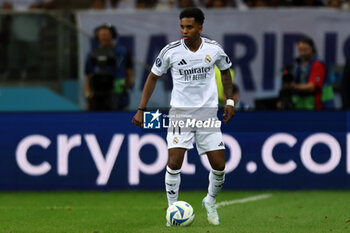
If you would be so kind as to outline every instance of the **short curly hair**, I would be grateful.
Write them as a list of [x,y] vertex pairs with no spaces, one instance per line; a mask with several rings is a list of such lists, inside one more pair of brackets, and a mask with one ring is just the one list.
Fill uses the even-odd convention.
[[183,18],[194,18],[196,22],[200,24],[201,25],[203,25],[204,19],[205,19],[204,14],[199,8],[191,7],[192,8],[187,8],[183,10],[182,11],[179,16],[180,20]]

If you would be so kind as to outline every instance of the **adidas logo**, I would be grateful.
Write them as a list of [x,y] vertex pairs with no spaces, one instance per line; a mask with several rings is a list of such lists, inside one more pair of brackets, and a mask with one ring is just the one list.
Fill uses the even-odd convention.
[[167,192],[169,194],[173,194],[171,195],[177,194],[172,190]]
[[224,146],[223,142],[222,142],[217,146],[220,147]]
[[177,64],[180,65],[186,65],[188,63],[183,59]]

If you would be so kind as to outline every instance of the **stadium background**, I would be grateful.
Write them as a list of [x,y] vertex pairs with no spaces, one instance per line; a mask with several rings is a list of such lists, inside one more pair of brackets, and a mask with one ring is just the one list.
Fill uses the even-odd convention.
[[[131,119],[139,101],[146,76],[157,54],[164,45],[179,38],[178,23],[178,10],[165,11],[145,10],[90,10],[86,1],[56,1],[56,9],[47,11],[36,10],[35,14],[42,16],[44,29],[41,35],[41,68],[24,79],[1,79],[0,100],[0,190],[5,191],[30,190],[34,191],[61,190],[163,190],[164,170],[167,158],[164,132],[141,130],[131,125]],[[320,112],[304,111],[293,112],[261,111],[237,112],[231,124],[222,127],[227,148],[227,176],[224,190],[324,190],[349,188],[350,158],[349,111],[343,110],[340,94],[335,92],[335,109]],[[321,58],[332,68],[335,88],[339,84],[346,58],[350,58],[350,11],[327,8],[273,8],[240,10],[229,8],[225,9],[204,9],[206,16],[203,35],[220,42],[230,57],[236,74],[235,81],[241,88],[242,100],[254,107],[256,99],[276,97],[281,85],[281,68],[296,56],[295,44],[299,35],[307,35],[314,39]],[[131,94],[132,100],[128,112],[85,112],[85,101],[83,93],[84,79],[84,60],[89,49],[94,28],[106,22],[114,23],[120,34],[120,41],[132,51],[136,82]],[[182,190],[206,190],[208,163],[205,157],[199,157],[194,149],[188,155],[183,168]],[[171,81],[167,75],[158,84],[150,103],[152,109],[165,109],[170,99]],[[29,13],[1,10],[2,17]],[[1,55],[1,71],[6,71],[6,57]],[[1,51],[6,51],[6,43],[2,43]],[[184,197],[192,198],[189,193],[185,193]],[[238,192],[237,197],[246,195]]]

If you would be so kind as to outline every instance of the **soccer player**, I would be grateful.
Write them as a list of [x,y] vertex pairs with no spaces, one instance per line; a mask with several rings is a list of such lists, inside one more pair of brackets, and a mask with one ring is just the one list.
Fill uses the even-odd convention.
[[[142,127],[143,121],[143,113],[146,109],[147,103],[153,92],[157,81],[162,74],[166,73],[168,69],[171,69],[173,81],[173,87],[170,104],[171,106],[170,112],[174,109],[201,109],[205,108],[214,109],[217,115],[218,100],[218,95],[215,77],[214,64],[221,70],[223,87],[227,100],[224,110],[224,123],[229,122],[234,114],[234,104],[232,92],[232,81],[229,69],[232,64],[220,45],[216,42],[200,36],[203,29],[204,15],[200,9],[196,8],[186,8],[180,14],[180,30],[183,38],[169,44],[162,49],[155,62],[145,84],[138,110],[132,120],[135,125]],[[185,152],[189,149],[193,148],[192,141],[194,138],[199,155],[206,154],[212,168],[209,175],[209,182],[208,193],[202,202],[207,211],[207,215],[209,223],[219,226],[219,218],[215,204],[217,195],[221,189],[225,179],[225,148],[220,129],[213,132],[206,132],[194,129],[187,131],[181,131],[179,127],[178,131],[168,130],[167,138],[168,150],[168,163],[166,169],[165,181],[168,203],[170,205],[177,201],[180,183],[180,174]]]

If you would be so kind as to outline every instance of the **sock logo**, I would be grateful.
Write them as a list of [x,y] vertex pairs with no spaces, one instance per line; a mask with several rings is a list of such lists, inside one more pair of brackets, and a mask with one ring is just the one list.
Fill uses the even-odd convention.
[[223,147],[224,146],[223,142],[219,142],[221,143],[217,146],[219,147]]
[[169,194],[174,194],[172,195],[177,194],[172,190],[167,192]]

